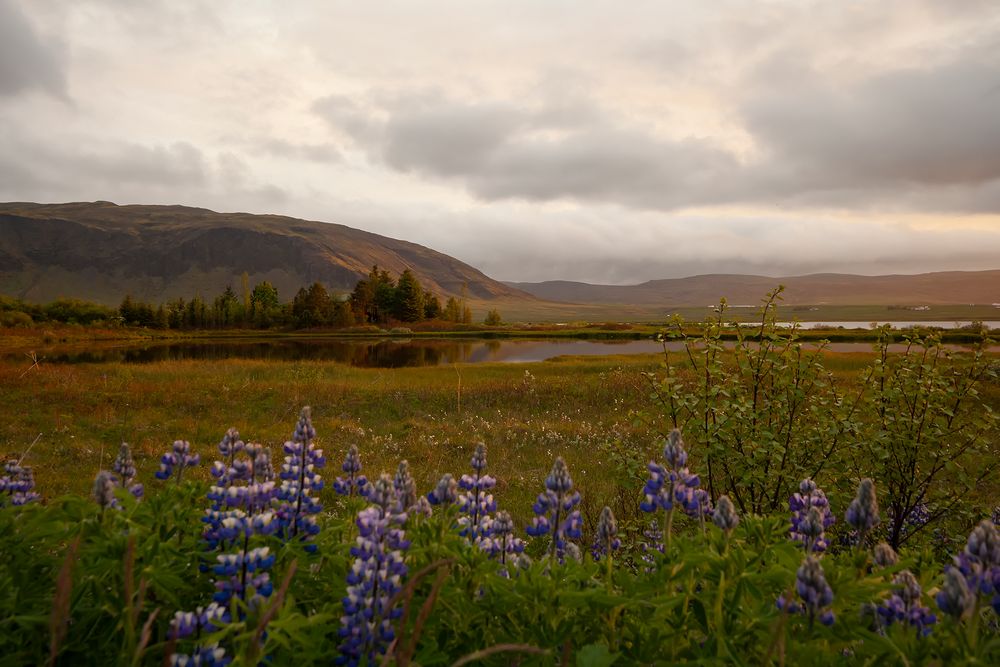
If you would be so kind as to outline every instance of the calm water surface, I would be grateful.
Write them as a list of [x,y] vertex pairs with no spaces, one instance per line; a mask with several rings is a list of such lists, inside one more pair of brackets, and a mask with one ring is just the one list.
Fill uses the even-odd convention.
[[[360,367],[394,368],[446,365],[456,363],[518,363],[539,362],[562,356],[625,355],[662,353],[663,345],[655,340],[625,340],[481,339],[364,339],[258,339],[246,341],[189,341],[178,343],[155,343],[138,346],[132,345],[53,349],[38,352],[38,356],[48,363],[118,363],[137,364],[174,360],[203,360],[254,359],[272,361],[333,361]],[[837,342],[827,347],[836,352],[869,352],[872,348],[870,342]],[[681,342],[669,342],[668,349],[678,351],[684,349]]]

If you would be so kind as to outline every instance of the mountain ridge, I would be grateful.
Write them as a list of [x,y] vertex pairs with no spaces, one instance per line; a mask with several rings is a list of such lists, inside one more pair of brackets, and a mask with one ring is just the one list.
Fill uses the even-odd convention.
[[492,279],[470,265],[427,247],[342,225],[269,214],[221,213],[202,208],[173,205],[124,205],[101,201],[48,204],[25,202],[0,203],[0,292],[38,302],[66,296],[116,305],[127,292],[140,299],[162,301],[175,297],[214,296],[230,284],[238,290],[242,272],[247,271],[251,285],[266,279],[277,287],[282,299],[290,299],[299,288],[318,281],[338,291],[349,291],[375,264],[395,275],[410,267],[423,286],[443,297],[465,295],[473,300],[532,300],[536,298]]

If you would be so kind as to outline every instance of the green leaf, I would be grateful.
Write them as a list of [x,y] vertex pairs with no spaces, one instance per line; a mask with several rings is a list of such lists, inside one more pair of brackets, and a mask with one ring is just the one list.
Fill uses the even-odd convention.
[[619,657],[619,653],[611,653],[607,646],[603,644],[590,644],[581,648],[577,653],[576,667],[608,667],[614,664]]

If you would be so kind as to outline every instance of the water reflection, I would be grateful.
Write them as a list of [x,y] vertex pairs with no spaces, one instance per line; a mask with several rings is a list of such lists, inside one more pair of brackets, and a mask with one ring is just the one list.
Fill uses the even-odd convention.
[[[49,363],[113,363],[142,364],[162,361],[239,359],[273,361],[332,361],[359,367],[390,368],[436,366],[457,363],[478,363],[487,362],[516,363],[539,362],[561,356],[648,354],[663,352],[663,344],[651,339],[642,340],[462,339],[367,339],[295,338],[297,339],[187,341],[155,343],[138,346],[133,345],[77,348],[57,348],[39,351],[39,356]],[[827,350],[837,352],[870,352],[873,346],[867,342],[839,342],[828,345]],[[683,349],[682,342],[667,343],[668,349],[678,351]],[[892,351],[903,351],[905,346],[894,344]]]

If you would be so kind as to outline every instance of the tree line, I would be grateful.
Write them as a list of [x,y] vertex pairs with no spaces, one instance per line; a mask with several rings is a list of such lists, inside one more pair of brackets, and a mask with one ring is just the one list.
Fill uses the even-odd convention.
[[[424,288],[410,269],[403,270],[398,279],[376,265],[348,294],[329,290],[320,281],[299,289],[290,301],[282,301],[275,286],[266,280],[250,286],[247,273],[243,274],[239,293],[229,284],[220,294],[209,300],[198,294],[188,300],[180,297],[156,304],[126,295],[117,309],[76,299],[62,299],[43,305],[33,304],[0,296],[0,326],[29,326],[35,323],[57,322],[93,325],[100,324],[144,327],[157,329],[292,328],[328,327],[341,328],[363,325],[385,326],[435,320],[460,324],[472,324],[472,312],[464,297],[449,296],[443,305],[440,298],[430,290]],[[503,323],[500,314],[494,308],[486,315],[485,324],[495,326]]]

